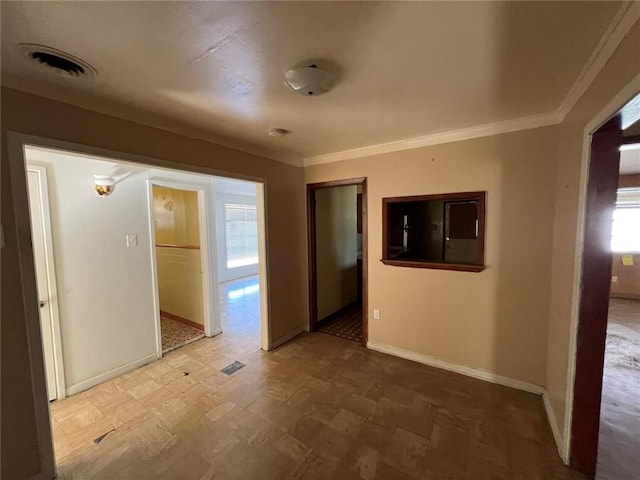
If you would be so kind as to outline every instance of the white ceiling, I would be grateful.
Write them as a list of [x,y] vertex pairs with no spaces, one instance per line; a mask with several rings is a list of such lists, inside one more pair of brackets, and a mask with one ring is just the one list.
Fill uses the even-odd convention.
[[[621,7],[621,2],[164,2],[53,2],[2,2],[2,81],[3,85],[155,126],[290,161],[374,145],[556,112]],[[95,78],[75,79],[61,77],[27,59],[17,46],[23,42],[43,44],[69,52],[93,65],[99,73]],[[319,97],[301,97],[282,84],[283,73],[291,67],[312,62],[339,75],[336,89]],[[280,140],[266,135],[268,128],[281,127],[293,132]]]
[[619,171],[620,175],[636,174],[640,174],[640,144],[636,144],[632,148],[624,150],[620,152],[620,167]]

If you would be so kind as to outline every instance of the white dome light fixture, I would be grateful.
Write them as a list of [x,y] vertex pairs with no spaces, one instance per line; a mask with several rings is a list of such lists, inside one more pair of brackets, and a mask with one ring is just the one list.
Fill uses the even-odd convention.
[[284,83],[295,92],[304,96],[315,96],[320,95],[329,91],[334,87],[337,78],[330,72],[320,69],[317,65],[313,64],[305,67],[299,67],[288,70],[285,74]]
[[94,175],[94,189],[97,195],[102,197],[111,195],[111,194],[115,188],[116,182],[114,178],[109,175]]
[[268,131],[268,135],[275,138],[281,138],[290,133],[288,130],[281,128],[273,128]]

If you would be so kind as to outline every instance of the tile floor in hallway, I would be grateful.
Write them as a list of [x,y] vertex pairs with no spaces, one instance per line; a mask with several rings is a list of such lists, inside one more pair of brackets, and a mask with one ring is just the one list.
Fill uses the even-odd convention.
[[[147,478],[180,479],[388,479],[577,479],[582,477],[561,465],[540,397],[371,351],[354,342],[318,333],[301,335],[273,352],[254,351],[239,353],[220,337],[203,339],[168,354],[163,359],[63,401],[51,404],[60,478],[142,479]],[[247,365],[230,376],[220,373],[220,369],[237,359]]]
[[186,324],[168,317],[161,312],[161,327],[162,349],[164,354],[204,337],[204,332]]
[[225,341],[241,345],[245,348],[259,349],[260,341],[260,304],[259,277],[255,275],[219,284],[223,335]]
[[320,321],[318,327],[318,331],[324,333],[344,338],[361,343],[363,335],[363,322],[362,307],[361,303],[354,303],[325,319]]

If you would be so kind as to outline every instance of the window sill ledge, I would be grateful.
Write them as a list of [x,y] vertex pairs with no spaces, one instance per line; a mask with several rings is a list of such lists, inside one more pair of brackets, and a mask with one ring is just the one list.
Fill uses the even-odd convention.
[[462,264],[444,263],[437,263],[409,260],[381,259],[380,261],[385,265],[402,267],[419,268],[460,271],[473,272],[482,272],[486,267],[485,265]]

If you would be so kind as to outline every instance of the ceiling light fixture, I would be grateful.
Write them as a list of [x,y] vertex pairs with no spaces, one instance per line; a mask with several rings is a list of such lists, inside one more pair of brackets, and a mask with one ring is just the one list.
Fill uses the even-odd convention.
[[288,130],[280,128],[273,128],[268,131],[268,135],[275,138],[280,138],[290,133]]
[[111,195],[110,194],[114,191],[116,183],[115,179],[109,175],[94,175],[94,187],[96,194],[102,197]]
[[313,64],[305,67],[299,67],[288,70],[285,74],[284,83],[295,92],[304,96],[315,96],[320,95],[329,91],[334,87],[336,80],[335,75],[330,72],[320,69],[317,65]]

